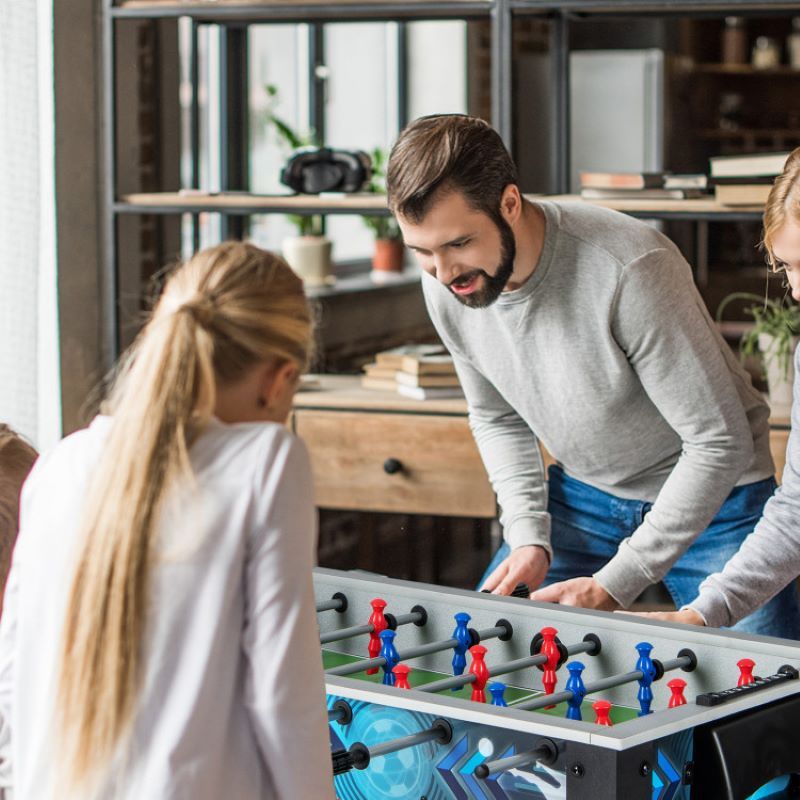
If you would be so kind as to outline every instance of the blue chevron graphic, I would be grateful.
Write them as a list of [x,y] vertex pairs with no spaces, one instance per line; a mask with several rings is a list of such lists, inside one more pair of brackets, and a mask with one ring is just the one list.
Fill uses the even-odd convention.
[[462,779],[477,800],[489,800],[481,788],[473,774],[476,767],[481,763],[486,760],[483,754],[476,750],[476,751],[459,770]]
[[[515,745],[512,743],[505,752],[498,756],[498,760],[504,759],[511,756],[515,754]],[[498,773],[489,776],[486,780],[488,782],[496,782],[502,773]]]
[[[509,797],[497,781],[505,773],[497,773],[486,778],[485,783],[486,788],[495,800],[509,800]],[[497,757],[503,759],[515,754],[515,747],[512,743],[507,750]]]
[[[681,780],[681,776],[669,759],[663,750],[659,750],[657,758],[657,768],[653,773],[653,800],[673,800],[679,788]],[[661,785],[657,786],[656,782],[657,776]]]
[[436,768],[445,782],[453,793],[455,800],[469,800],[468,796],[452,771],[456,764],[463,758],[467,751],[468,747],[468,738],[465,734],[438,764]]

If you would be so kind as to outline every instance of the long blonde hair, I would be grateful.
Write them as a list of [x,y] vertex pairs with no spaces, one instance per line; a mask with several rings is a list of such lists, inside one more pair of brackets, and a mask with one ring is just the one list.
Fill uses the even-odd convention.
[[143,669],[141,648],[147,621],[148,580],[156,535],[156,524],[165,493],[177,478],[190,474],[189,446],[214,411],[216,386],[237,381],[253,364],[273,360],[306,366],[312,339],[311,318],[301,281],[281,259],[250,244],[228,242],[200,252],[173,272],[151,317],[132,348],[116,380],[107,407],[113,419],[108,438],[90,484],[82,529],[83,539],[67,605],[58,693],[60,759],[67,790],[77,790],[110,763],[132,721]]
[[775,234],[786,222],[788,217],[800,223],[800,146],[790,153],[784,165],[783,171],[775,180],[766,202],[763,218],[763,232],[761,246],[766,252],[769,263],[773,270],[777,269],[772,249],[772,241]]

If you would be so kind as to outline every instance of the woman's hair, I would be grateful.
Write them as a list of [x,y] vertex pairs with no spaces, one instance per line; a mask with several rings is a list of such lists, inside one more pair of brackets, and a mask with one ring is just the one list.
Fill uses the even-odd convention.
[[2,597],[11,561],[11,557],[19,526],[19,498],[21,488],[37,457],[36,450],[4,423],[0,423],[0,608],[2,608]]
[[790,153],[785,163],[783,171],[775,180],[766,202],[763,218],[763,233],[761,245],[767,253],[767,257],[771,267],[776,269],[772,248],[772,240],[776,232],[786,223],[787,219],[791,219],[800,224],[800,146]]
[[147,618],[148,578],[156,541],[156,527],[164,495],[177,478],[190,475],[189,446],[213,413],[217,385],[235,383],[253,366],[265,362],[293,362],[304,369],[310,354],[312,331],[310,311],[301,281],[283,260],[250,244],[227,242],[196,254],[172,273],[150,319],[134,343],[116,379],[106,408],[113,418],[108,438],[90,483],[82,524],[83,538],[67,606],[58,697],[61,760],[67,789],[77,790],[110,762],[132,720],[143,668],[141,651]]
[[462,193],[471,207],[488,215],[496,221],[501,217],[500,207],[503,191],[509,184],[518,185],[517,170],[499,134],[485,120],[464,115],[451,114],[425,116],[414,121],[403,130],[392,149],[387,167],[386,184],[390,211],[417,223],[426,215],[438,190],[454,190]]

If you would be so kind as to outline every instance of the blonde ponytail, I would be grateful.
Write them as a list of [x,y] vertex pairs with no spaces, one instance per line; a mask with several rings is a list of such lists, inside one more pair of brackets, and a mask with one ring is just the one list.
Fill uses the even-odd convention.
[[109,765],[133,719],[143,668],[142,646],[147,624],[150,568],[157,551],[157,525],[165,494],[181,477],[190,476],[189,450],[193,439],[213,413],[217,385],[236,380],[252,365],[269,359],[290,360],[304,366],[311,343],[310,315],[301,282],[282,260],[251,245],[230,242],[202,252],[178,269],[167,283],[163,295],[119,375],[108,405],[113,423],[89,488],[82,527],[83,538],[67,605],[58,696],[60,755],[67,789],[78,789]]

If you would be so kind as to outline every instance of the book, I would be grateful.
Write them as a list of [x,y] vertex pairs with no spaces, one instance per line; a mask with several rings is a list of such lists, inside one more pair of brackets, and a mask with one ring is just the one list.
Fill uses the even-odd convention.
[[612,189],[636,189],[661,188],[664,184],[664,172],[595,172],[581,171],[579,175],[581,188]]
[[463,397],[462,387],[418,387],[397,384],[397,391],[400,395],[419,400],[456,398]]
[[580,193],[582,198],[589,200],[671,200],[692,199],[702,197],[702,190],[689,188],[685,189],[669,189],[661,188],[636,190],[630,189],[602,189],[584,188]]
[[394,375],[398,385],[422,387],[447,387],[460,386],[458,377],[454,374],[449,375],[445,374],[440,375],[436,374],[422,375],[413,374],[401,371],[399,371]]
[[664,175],[664,181],[663,188],[668,189],[697,189],[702,190],[708,188],[708,176],[704,173],[699,173],[671,174],[669,173]]
[[757,176],[737,176],[715,177],[710,178],[710,184],[712,188],[721,185],[746,185],[766,184],[771,186],[774,182],[776,176],[772,175],[763,175]]
[[363,366],[364,374],[370,377],[388,379],[394,379],[396,371],[394,368],[379,365],[376,363],[370,363]]
[[735,184],[717,185],[715,188],[715,198],[718,203],[725,205],[763,205],[766,201],[772,187],[772,184],[752,183],[745,183],[741,184]]
[[413,357],[417,358],[425,356],[440,355],[446,354],[445,348],[440,344],[409,344],[382,351],[375,354],[375,363],[382,367],[390,367],[397,370],[402,368],[402,361],[404,357]]
[[402,358],[401,365],[401,370],[407,373],[420,375],[437,374],[455,374],[455,369],[452,357],[448,354],[438,355],[421,356],[419,357],[411,356],[406,356]]
[[710,173],[712,177],[767,176],[775,176],[781,173],[789,155],[788,151],[778,153],[770,153],[750,154],[710,157]]
[[361,377],[361,384],[362,388],[375,390],[395,392],[398,388],[398,384],[394,378],[378,378],[367,375]]

